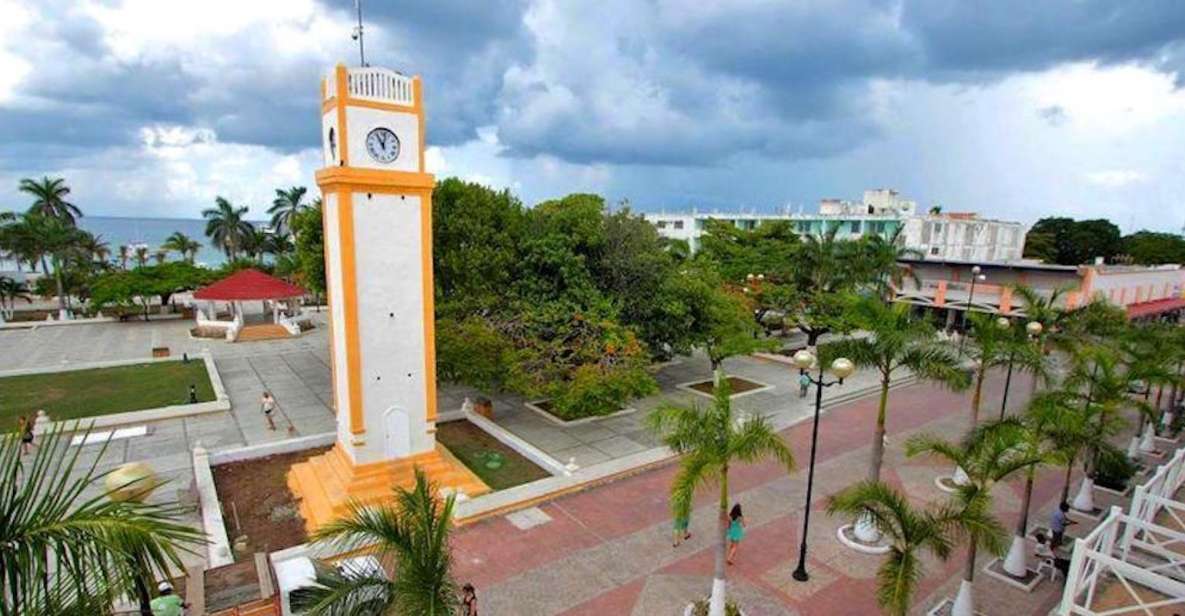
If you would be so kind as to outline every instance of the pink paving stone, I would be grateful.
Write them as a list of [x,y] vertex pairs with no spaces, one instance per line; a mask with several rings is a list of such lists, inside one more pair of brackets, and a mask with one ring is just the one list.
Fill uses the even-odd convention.
[[563,613],[564,616],[597,616],[622,615],[631,613],[645,584],[645,580],[641,578],[622,586],[618,587]]

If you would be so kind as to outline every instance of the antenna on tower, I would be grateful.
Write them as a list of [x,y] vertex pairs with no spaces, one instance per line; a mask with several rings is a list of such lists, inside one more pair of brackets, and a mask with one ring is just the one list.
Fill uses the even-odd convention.
[[352,39],[357,41],[359,45],[360,61],[362,67],[366,67],[364,44],[363,38],[364,34],[363,30],[362,13],[361,0],[354,0],[357,16],[357,25],[352,34]]

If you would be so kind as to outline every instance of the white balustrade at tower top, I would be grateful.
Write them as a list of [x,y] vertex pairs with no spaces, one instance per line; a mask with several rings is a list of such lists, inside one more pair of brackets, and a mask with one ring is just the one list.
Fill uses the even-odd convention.
[[[375,67],[353,67],[347,69],[348,95],[352,98],[410,106],[415,105],[414,79],[388,69]],[[329,99],[336,95],[336,71],[330,71],[326,77],[325,98]]]

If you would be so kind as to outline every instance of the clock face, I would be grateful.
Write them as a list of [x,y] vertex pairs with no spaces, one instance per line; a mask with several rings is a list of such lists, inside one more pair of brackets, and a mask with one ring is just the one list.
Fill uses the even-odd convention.
[[400,154],[400,141],[393,131],[384,127],[372,129],[368,134],[366,140],[367,151],[373,159],[381,163],[392,163]]

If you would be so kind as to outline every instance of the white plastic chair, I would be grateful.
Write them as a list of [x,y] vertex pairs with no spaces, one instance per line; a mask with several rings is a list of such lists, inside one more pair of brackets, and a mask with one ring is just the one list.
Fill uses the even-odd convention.
[[1053,558],[1043,558],[1035,571],[1039,577],[1044,571],[1048,570],[1050,579],[1050,581],[1057,581],[1062,575],[1061,571],[1056,566]]

